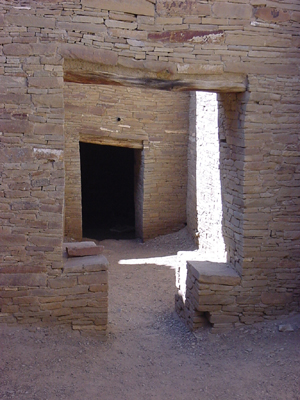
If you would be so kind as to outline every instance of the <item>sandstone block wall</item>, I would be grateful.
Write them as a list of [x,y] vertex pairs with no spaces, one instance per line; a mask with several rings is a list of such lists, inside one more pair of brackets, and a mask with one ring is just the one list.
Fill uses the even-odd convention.
[[224,261],[226,251],[228,260],[240,274],[242,270],[243,220],[243,182],[244,148],[243,142],[244,132],[242,128],[243,110],[247,101],[244,94],[237,94],[233,93],[219,94],[201,92],[195,93],[191,92],[188,158],[188,172],[187,219],[190,232],[195,236],[199,249],[209,257],[213,256],[214,260]]
[[219,254],[220,259],[225,257],[225,249],[223,224],[227,217],[226,209],[223,213],[221,190],[223,189],[223,197],[226,196],[228,185],[224,185],[221,189],[221,177],[220,168],[223,170],[223,165],[220,166],[219,123],[218,102],[216,93],[197,92],[191,92],[190,122],[189,169],[188,182],[189,188],[188,192],[194,195],[194,199],[189,198],[187,204],[187,212],[189,220],[189,228],[193,227],[192,234],[197,237],[198,246],[201,252]]
[[7,273],[0,276],[0,302],[1,306],[0,321],[10,323],[38,323],[47,324],[51,323],[71,325],[74,330],[96,330],[105,335],[107,323],[108,299],[108,263],[104,256],[89,256],[76,258],[65,259],[61,273],[56,276],[46,275],[46,268],[42,274],[24,270],[22,274],[15,274],[12,269]]
[[[65,116],[63,88],[66,82],[93,84],[119,85],[176,91],[203,90],[218,92],[220,115],[224,115],[220,128],[224,135],[221,140],[220,159],[225,171],[223,207],[230,216],[227,220],[226,234],[230,243],[229,261],[241,276],[241,286],[245,294],[243,303],[255,317],[261,301],[266,305],[260,315],[269,318],[299,308],[300,237],[299,232],[300,205],[299,160],[300,85],[299,80],[300,9],[297,0],[282,2],[248,0],[203,2],[168,0],[142,0],[135,2],[128,0],[73,0],[66,2],[61,0],[41,1],[26,0],[21,2],[0,0],[0,162],[1,276],[5,294],[8,287],[10,292],[23,291],[22,297],[31,299],[33,286],[45,290],[47,278],[61,275],[65,176],[64,155]],[[145,198],[152,194],[150,186]]]
[[190,95],[189,120],[189,127],[188,150],[188,157],[187,161],[188,165],[187,190],[187,202],[186,209],[187,221],[187,225],[188,229],[197,242],[198,223],[197,206],[197,173],[196,169],[197,163],[197,154],[196,150],[197,140],[197,111],[196,92],[191,92]]
[[238,286],[241,280],[239,275],[229,264],[204,261],[188,261],[187,266],[186,295],[184,303],[181,296],[177,296],[176,301],[176,309],[179,315],[184,318],[188,326],[192,331],[209,323],[212,325],[214,334],[215,333],[229,329],[240,324],[240,321],[242,309],[237,305],[237,298],[239,294]]
[[[227,254],[227,259],[240,274],[243,268],[244,220],[244,198],[245,158],[244,151],[245,153],[243,122],[245,117],[245,111],[247,108],[247,94],[219,94],[218,99],[219,107],[218,111],[219,127],[220,165],[221,189],[223,216],[223,232]],[[251,182],[255,186],[256,182]]]
[[189,92],[173,93],[135,88],[117,87],[102,85],[89,85],[66,83],[64,89],[65,119],[65,169],[66,173],[65,200],[65,235],[81,240],[82,234],[81,205],[81,184],[79,150],[79,141],[108,145],[135,148],[140,150],[142,159],[139,169],[136,165],[136,179],[135,197],[137,226],[142,226],[137,231],[141,238],[146,239],[180,229],[184,226],[186,219],[187,163],[188,122],[189,104]]
[[[273,294],[269,293],[265,293],[261,296],[250,296],[246,285],[241,285],[242,280],[239,274],[229,264],[216,262],[200,261],[187,261],[186,288],[182,288],[176,296],[175,300],[175,308],[179,316],[184,319],[189,329],[193,331],[209,323],[212,327],[212,332],[217,333],[232,329],[243,324],[250,325],[254,323],[263,321],[266,318],[273,318],[277,315],[287,314],[294,310],[293,297],[291,293]],[[186,290],[183,297],[183,289]]]

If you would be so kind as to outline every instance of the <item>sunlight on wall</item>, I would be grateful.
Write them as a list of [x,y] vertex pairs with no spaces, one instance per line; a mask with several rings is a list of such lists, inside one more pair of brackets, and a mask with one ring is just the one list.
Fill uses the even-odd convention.
[[166,266],[175,270],[176,285],[184,301],[185,299],[187,270],[186,265],[187,261],[199,261],[226,262],[226,253],[222,230],[222,220],[223,216],[221,192],[220,170],[219,166],[220,160],[220,155],[218,131],[218,107],[217,94],[213,93],[200,92],[196,92],[196,118],[192,119],[196,124],[196,186],[198,250],[190,251],[179,250],[176,255],[160,257],[120,260],[118,264],[125,265],[145,265],[143,264]]
[[196,180],[197,204],[197,212],[198,218],[197,222],[198,240],[199,252],[207,254],[208,258],[216,258],[220,261],[226,261],[225,245],[222,232],[222,210],[221,187],[219,164],[220,157],[219,152],[218,123],[218,102],[216,93],[196,92],[196,135],[197,157]]

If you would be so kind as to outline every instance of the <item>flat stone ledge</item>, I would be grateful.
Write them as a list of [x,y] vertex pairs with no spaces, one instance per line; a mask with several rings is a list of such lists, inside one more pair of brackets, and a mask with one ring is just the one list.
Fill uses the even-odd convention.
[[90,241],[85,241],[83,242],[65,243],[66,250],[68,257],[79,257],[90,256],[94,256],[98,255],[102,253],[104,249],[104,246],[97,246],[94,242]]
[[68,259],[64,262],[63,273],[81,273],[85,271],[88,272],[107,271],[108,267],[108,262],[105,256],[101,255],[91,256],[72,258]]
[[241,277],[239,275],[229,264],[225,263],[218,263],[206,261],[188,261],[187,263],[188,273],[193,275],[199,283],[225,285],[234,286],[239,285],[241,281]]
[[175,304],[177,313],[185,320],[188,327],[193,331],[209,322],[212,327],[212,332],[218,332],[224,330],[232,329],[236,323],[240,323],[240,312],[236,300],[241,282],[241,278],[231,265],[227,263],[204,261],[187,261],[186,300],[178,293]]

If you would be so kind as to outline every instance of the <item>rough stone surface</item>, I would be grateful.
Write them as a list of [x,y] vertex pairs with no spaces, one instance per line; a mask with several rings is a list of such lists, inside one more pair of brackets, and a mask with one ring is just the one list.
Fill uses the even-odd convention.
[[193,275],[200,283],[212,284],[229,285],[233,286],[239,284],[241,279],[235,270],[229,265],[225,263],[217,263],[201,261],[188,261],[188,269],[189,273]]
[[66,250],[68,257],[75,257],[92,256],[101,254],[103,252],[104,246],[99,246],[98,244],[97,246],[95,242],[88,241],[90,242],[84,242],[68,243],[66,246]]
[[[84,125],[87,141],[95,140],[99,143],[138,146],[144,175],[138,175],[139,231],[147,238],[179,228],[186,222],[196,237],[199,225],[195,218],[197,199],[193,173],[197,155],[192,148],[196,142],[189,126],[189,91],[200,90],[218,92],[218,126],[222,211],[222,228],[228,263],[241,275],[241,283],[231,289],[238,294],[231,305],[210,305],[206,312],[232,315],[239,314],[239,323],[249,324],[293,311],[299,311],[300,238],[299,231],[299,178],[300,174],[299,141],[300,89],[299,76],[300,14],[297,0],[272,4],[245,0],[201,3],[165,0],[132,2],[125,0],[98,1],[82,0],[37,2],[30,0],[18,5],[12,0],[0,0],[0,174],[1,178],[0,227],[1,267],[19,272],[1,274],[1,298],[9,295],[12,303],[5,313],[9,321],[29,322],[54,319],[58,324],[71,321],[71,314],[63,315],[67,308],[51,304],[42,310],[35,290],[60,292],[89,294],[89,284],[72,286],[76,279],[63,275],[62,243],[64,234],[68,234],[75,220],[74,236],[80,237],[80,188],[78,154],[78,142]],[[90,65],[89,85],[98,73],[114,76],[115,87],[106,85],[105,90],[86,85],[66,82],[68,61],[73,63],[73,73],[87,77],[83,64]],[[121,111],[130,122],[131,133],[124,127],[116,127],[116,113]],[[21,273],[16,267],[42,267],[41,272]],[[193,295],[201,290],[204,297],[217,290],[211,288],[199,288],[197,283]],[[17,313],[12,299],[19,296],[25,301]],[[205,188],[202,196],[209,205],[214,194]],[[207,247],[214,237],[209,230],[207,239],[202,235],[203,242]],[[144,89],[153,88],[146,95],[140,89],[141,82]],[[208,214],[198,214],[206,223]],[[29,311],[27,298],[34,301]],[[215,328],[225,325],[220,318]],[[83,113],[74,111],[74,107],[82,107]],[[190,298],[190,311],[194,307]]]
[[102,64],[115,65],[118,59],[117,54],[110,50],[102,49],[95,49],[77,45],[63,44],[60,50],[61,55],[67,59],[71,59],[82,60],[89,62]]
[[84,257],[67,259],[64,264],[64,269],[63,267],[64,272],[73,272],[96,271],[107,271],[108,265],[106,258],[102,255],[98,255],[94,256],[88,256]]
[[287,11],[282,11],[284,10],[268,7],[260,7],[256,9],[255,13],[255,17],[264,21],[276,23],[285,22],[290,20],[290,13]]
[[274,293],[268,292],[263,292],[261,298],[262,303],[269,305],[284,305],[289,302],[292,301],[292,295],[289,293],[284,293],[272,292]]
[[135,175],[136,184],[135,188],[136,204],[136,230],[140,238],[146,239],[177,230],[183,227],[186,219],[187,144],[188,138],[188,121],[189,93],[172,93],[147,89],[91,85],[80,86],[80,97],[77,96],[78,84],[67,83],[64,91],[65,101],[65,154],[67,158],[71,157],[73,162],[66,162],[65,215],[65,235],[81,240],[82,236],[81,201],[81,187],[79,141],[105,145],[123,146],[138,149],[142,164],[136,164]]
[[216,31],[179,31],[169,31],[158,33],[149,33],[148,36],[149,40],[165,42],[176,43],[184,43],[188,42],[201,43],[220,43],[224,37],[224,32],[220,30]]
[[129,0],[101,0],[100,4],[98,0],[82,0],[83,6],[88,7],[105,10],[111,10],[121,12],[150,16],[154,16],[154,5],[146,0],[140,0],[134,3]]

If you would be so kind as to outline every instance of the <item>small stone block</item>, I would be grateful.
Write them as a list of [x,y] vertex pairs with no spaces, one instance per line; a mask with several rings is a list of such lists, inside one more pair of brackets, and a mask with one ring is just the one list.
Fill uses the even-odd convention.
[[97,245],[93,242],[89,241],[84,241],[86,242],[80,242],[70,243],[66,244],[66,249],[68,257],[78,257],[91,256],[98,255],[102,253],[104,249],[104,246]]
[[227,263],[220,263],[205,261],[188,261],[187,264],[188,269],[188,273],[192,274],[200,283],[214,284],[223,285],[232,285],[230,286],[240,285],[241,279],[237,272]]
[[89,291],[92,292],[107,292],[108,289],[106,284],[93,284],[89,286]]
[[209,295],[199,296],[199,304],[200,306],[207,305],[226,305],[233,304],[235,299],[233,296],[226,296],[211,294],[213,295]]
[[76,277],[56,277],[58,278],[50,279],[48,281],[49,287],[53,289],[70,288],[71,288],[77,285],[77,281]]
[[238,316],[222,314],[220,316],[220,314],[218,315],[211,315],[209,318],[209,322],[213,324],[226,324],[235,323],[239,321],[239,317]]
[[106,258],[102,255],[99,255],[95,256],[91,256],[72,258],[66,260],[64,264],[64,268],[63,269],[64,273],[75,273],[87,271],[89,272],[106,271],[108,267],[108,262]]
[[282,324],[280,325],[279,326],[279,332],[293,332],[294,330],[294,329],[291,324]]
[[16,322],[16,318],[10,314],[8,313],[0,313],[0,323],[6,323],[11,324],[9,323],[14,323]]
[[106,271],[99,271],[101,272],[96,272],[91,274],[83,275],[78,277],[78,281],[79,285],[83,285],[102,284],[107,284],[108,282],[108,275]]
[[261,300],[263,304],[270,305],[284,305],[291,302],[292,300],[292,294],[290,293],[267,292],[263,292],[261,296]]

